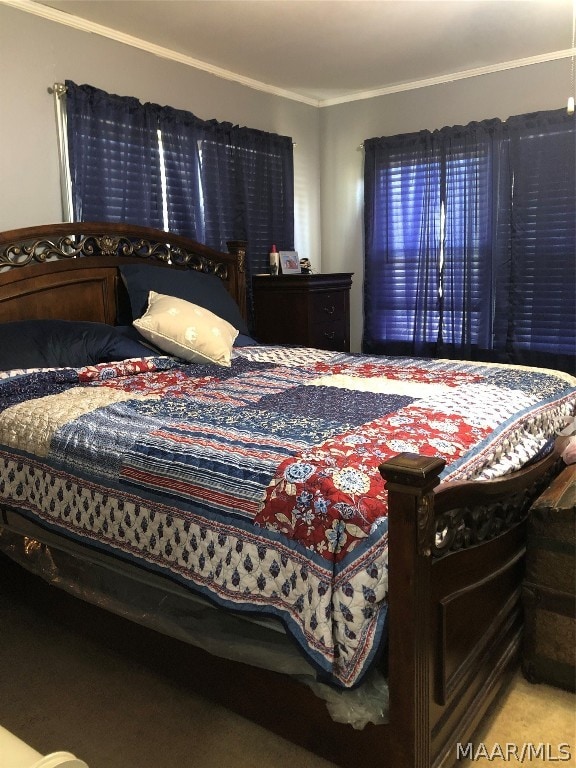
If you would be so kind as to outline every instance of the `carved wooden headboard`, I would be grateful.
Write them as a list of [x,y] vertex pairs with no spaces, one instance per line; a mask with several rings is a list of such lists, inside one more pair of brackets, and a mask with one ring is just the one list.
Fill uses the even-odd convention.
[[0,322],[29,319],[48,319],[87,320],[116,324],[126,311],[128,299],[118,268],[120,263],[148,261],[157,264],[159,268],[192,269],[215,274],[221,279],[246,317],[245,242],[230,240],[228,253],[218,251],[184,237],[155,229],[130,224],[75,222],[23,228],[0,233]]

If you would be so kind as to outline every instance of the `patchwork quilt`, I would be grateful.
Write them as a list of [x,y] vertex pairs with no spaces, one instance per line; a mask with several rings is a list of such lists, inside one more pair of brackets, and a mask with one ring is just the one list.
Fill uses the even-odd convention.
[[560,372],[455,361],[361,356],[300,348],[252,346],[235,349],[231,368],[184,363],[168,357],[151,357],[85,368],[12,371],[0,376],[0,501],[17,508],[47,528],[167,576],[228,609],[277,618],[317,671],[320,679],[338,687],[353,687],[361,681],[378,651],[385,627],[387,586],[387,504],[383,482],[377,468],[384,459],[403,451],[441,456],[447,461],[443,480],[490,479],[511,472],[545,451],[567,420],[576,415],[576,379]]

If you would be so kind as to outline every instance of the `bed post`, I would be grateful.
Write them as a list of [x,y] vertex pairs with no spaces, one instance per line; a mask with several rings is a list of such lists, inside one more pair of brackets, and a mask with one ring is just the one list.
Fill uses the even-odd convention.
[[407,453],[402,453],[383,463],[379,468],[388,489],[389,557],[389,653],[390,725],[396,737],[392,741],[394,752],[390,764],[398,768],[427,768],[431,765],[430,698],[433,671],[430,644],[430,619],[431,597],[430,583],[431,559],[430,544],[434,520],[433,509],[433,489],[439,482],[439,475],[446,463],[442,459]]
[[234,274],[235,285],[233,293],[239,306],[243,319],[247,319],[246,273],[246,253],[247,241],[241,240],[229,240],[227,243],[228,252],[236,256],[237,260],[237,268]]

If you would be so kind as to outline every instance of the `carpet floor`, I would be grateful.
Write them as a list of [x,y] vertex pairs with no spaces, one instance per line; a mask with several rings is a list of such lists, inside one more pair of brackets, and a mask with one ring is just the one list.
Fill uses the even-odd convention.
[[[137,652],[140,628],[120,620],[48,586],[0,554],[0,637],[3,662],[0,669],[0,724],[42,754],[65,749],[86,761],[90,768],[314,768],[330,768],[331,764],[230,712],[190,692],[174,658],[152,666]],[[549,752],[524,759],[522,764],[547,765],[576,765],[575,695],[544,685],[531,685],[518,673],[498,704],[492,710],[472,742],[473,753],[464,753],[460,764],[480,766],[519,766],[521,757],[500,759],[496,753],[508,744],[550,744]],[[165,654],[169,657],[171,645],[167,642]],[[383,768],[375,757],[374,768]],[[559,753],[558,745],[570,745]],[[570,759],[560,761],[569,750]]]

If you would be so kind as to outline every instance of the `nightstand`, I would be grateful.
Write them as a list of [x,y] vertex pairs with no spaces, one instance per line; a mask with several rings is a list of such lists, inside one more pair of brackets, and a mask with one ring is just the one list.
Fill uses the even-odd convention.
[[353,273],[327,273],[323,274],[267,275],[255,275],[253,279],[253,295],[255,328],[254,335],[258,341],[268,344],[284,344],[347,352],[350,348],[350,321],[349,298]]

